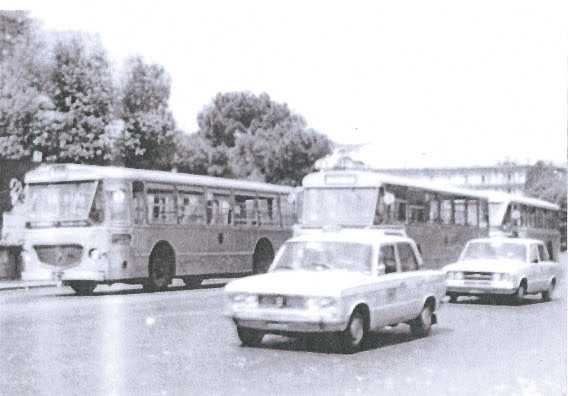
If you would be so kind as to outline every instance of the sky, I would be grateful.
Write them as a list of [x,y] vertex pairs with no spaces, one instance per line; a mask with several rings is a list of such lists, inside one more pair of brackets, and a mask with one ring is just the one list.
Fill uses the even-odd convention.
[[99,34],[111,60],[119,67],[127,56],[142,55],[147,61],[162,64],[172,78],[170,105],[179,126],[188,133],[197,131],[197,115],[218,92],[247,91],[257,94],[265,92],[275,101],[287,103],[291,110],[303,116],[311,127],[339,143],[366,143],[357,158],[375,167],[425,167],[490,165],[507,160],[529,163],[541,159],[565,164],[567,155],[568,29],[566,22],[568,7],[565,1],[492,0],[464,1],[449,0],[413,1],[212,1],[168,2],[111,2],[19,1],[15,7],[30,9],[32,17],[42,20],[45,29],[78,30]]

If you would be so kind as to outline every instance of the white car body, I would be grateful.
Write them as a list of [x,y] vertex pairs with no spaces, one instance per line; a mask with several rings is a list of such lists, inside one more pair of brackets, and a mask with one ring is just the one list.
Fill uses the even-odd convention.
[[[522,299],[525,294],[545,293],[542,297],[549,298],[559,276],[559,265],[548,258],[548,253],[543,242],[535,239],[498,237],[500,238],[482,238],[469,241],[464,248],[459,260],[455,263],[444,267],[446,274],[446,292],[454,301],[458,296],[501,295],[517,296]],[[525,252],[521,257],[486,257],[472,258],[468,250],[472,244],[479,244],[476,246],[502,246],[503,244],[514,245]]]
[[[346,329],[355,310],[362,309],[366,312],[367,330],[376,330],[386,326],[415,320],[427,304],[432,312],[437,309],[444,296],[444,275],[441,271],[421,270],[422,261],[415,243],[407,237],[388,235],[379,230],[364,229],[358,230],[323,231],[299,236],[288,240],[279,251],[269,273],[248,277],[231,282],[225,288],[227,300],[226,313],[238,327],[266,333],[296,335],[304,333],[341,332]],[[338,244],[343,243],[359,244],[371,253],[368,271],[350,271],[343,269],[308,270],[304,269],[278,270],[279,261],[286,247],[296,243]],[[385,274],[385,265],[379,262],[381,247],[396,255],[396,272]],[[401,251],[407,254],[411,251],[415,258],[416,268],[402,273]],[[432,314],[432,324],[436,322],[435,314]]]

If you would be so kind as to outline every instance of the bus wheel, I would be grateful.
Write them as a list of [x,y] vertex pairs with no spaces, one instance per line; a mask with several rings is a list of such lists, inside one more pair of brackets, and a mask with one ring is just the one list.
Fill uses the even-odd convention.
[[72,281],[74,282],[69,282],[69,286],[74,290],[76,294],[81,295],[88,295],[92,293],[96,287],[96,283],[92,281]]
[[167,245],[163,245],[155,248],[154,249],[150,256],[149,273],[149,277],[144,284],[144,289],[150,291],[165,290],[172,280],[174,263],[174,254],[172,249]]
[[185,284],[186,285],[191,288],[196,288],[200,286],[203,280],[202,278],[195,276],[185,276],[181,278]]
[[274,252],[271,243],[266,239],[261,239],[257,244],[253,256],[253,272],[256,274],[263,273],[267,273],[268,269],[274,258]]

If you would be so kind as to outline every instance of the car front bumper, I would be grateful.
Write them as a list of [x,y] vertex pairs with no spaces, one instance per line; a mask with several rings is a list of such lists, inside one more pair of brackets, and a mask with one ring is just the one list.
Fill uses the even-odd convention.
[[473,295],[496,294],[506,295],[509,294],[513,294],[517,289],[512,282],[482,282],[455,281],[446,283],[446,295]]
[[234,322],[238,326],[262,330],[271,333],[283,334],[290,333],[309,333],[332,332],[343,331],[347,325],[347,321],[325,315],[301,312],[287,312],[283,313],[282,310],[251,310],[245,312],[241,311],[237,312],[231,312],[227,314]]

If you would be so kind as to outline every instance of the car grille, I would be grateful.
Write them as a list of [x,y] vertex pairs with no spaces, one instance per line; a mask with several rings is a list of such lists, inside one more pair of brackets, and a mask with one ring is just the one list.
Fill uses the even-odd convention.
[[464,272],[464,278],[465,280],[476,281],[491,281],[492,279],[493,274],[490,272]]
[[263,307],[280,308],[302,308],[304,305],[304,297],[294,296],[272,295],[259,295],[259,306]]
[[69,245],[37,245],[33,247],[37,253],[39,260],[43,263],[59,267],[69,267],[77,264],[81,261],[83,250],[83,246],[75,244],[71,244]]

